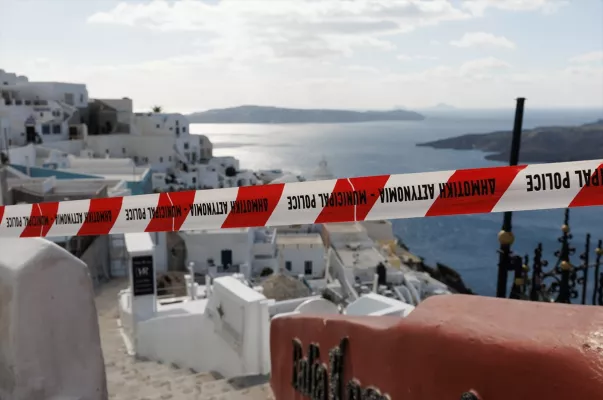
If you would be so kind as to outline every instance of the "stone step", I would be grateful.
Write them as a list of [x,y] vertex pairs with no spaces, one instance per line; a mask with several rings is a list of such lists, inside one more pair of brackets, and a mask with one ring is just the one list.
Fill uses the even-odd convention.
[[266,377],[250,377],[226,379],[214,373],[199,373],[186,368],[180,368],[175,365],[164,364],[153,361],[135,358],[128,355],[116,321],[118,317],[116,300],[117,296],[117,290],[127,285],[127,281],[109,284],[108,290],[101,291],[97,297],[97,311],[99,315],[99,325],[108,386],[109,399],[114,400],[269,400],[273,399]]

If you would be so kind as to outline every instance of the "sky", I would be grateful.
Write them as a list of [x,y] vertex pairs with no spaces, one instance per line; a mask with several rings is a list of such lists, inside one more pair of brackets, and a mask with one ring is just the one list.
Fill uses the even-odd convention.
[[517,97],[526,97],[529,107],[603,107],[603,0],[192,0],[170,1],[55,0],[0,0],[0,69],[28,76],[30,80],[86,83],[91,98],[132,98],[136,110],[147,110],[159,104],[168,112],[187,112],[249,104],[307,108],[386,109],[401,107],[417,110],[443,102],[460,108],[510,108]]

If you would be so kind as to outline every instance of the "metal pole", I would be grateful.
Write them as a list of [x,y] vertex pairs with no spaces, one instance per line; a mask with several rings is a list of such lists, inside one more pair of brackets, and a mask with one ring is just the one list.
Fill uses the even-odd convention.
[[196,300],[195,276],[195,266],[194,262],[190,261],[188,265],[189,266],[190,282],[190,288],[191,300]]
[[[496,297],[504,298],[506,296],[511,253],[511,246],[515,240],[512,231],[512,212],[505,212],[504,215],[502,229],[498,235],[498,239],[500,244],[497,285]],[[511,148],[509,165],[514,166],[518,165],[521,140],[522,127],[525,98],[518,98],[516,101],[516,109]]]
[[603,241],[599,240],[595,251],[596,257],[595,261],[594,280],[594,286],[592,300],[593,306],[598,304],[597,300],[597,296],[600,289],[599,286],[599,271],[601,263],[601,258],[603,255]]

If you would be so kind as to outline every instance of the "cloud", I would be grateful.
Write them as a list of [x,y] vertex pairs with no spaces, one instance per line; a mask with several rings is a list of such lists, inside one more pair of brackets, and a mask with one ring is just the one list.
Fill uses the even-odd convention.
[[443,102],[465,107],[513,107],[513,99],[519,96],[527,97],[530,104],[537,107],[588,106],[603,106],[603,66],[599,64],[571,64],[559,69],[540,68],[536,69],[525,68],[523,64],[511,65],[506,60],[490,57],[469,60],[456,64],[443,64],[417,71],[405,72],[403,64],[391,64],[385,70],[370,63],[345,65],[335,62],[308,62],[297,60],[282,60],[277,64],[267,64],[260,68],[225,69],[229,61],[208,55],[150,60],[142,63],[89,66],[71,65],[49,60],[50,68],[38,69],[32,61],[28,68],[10,68],[28,76],[32,80],[43,80],[87,83],[91,98],[119,98],[127,96],[133,99],[136,110],[146,110],[156,104],[162,104],[167,110],[184,112],[246,104],[258,104],[297,107],[336,108],[390,108],[395,104],[406,104],[411,109]]
[[548,14],[556,12],[561,8],[569,4],[569,2],[565,0],[465,0],[462,4],[462,8],[469,11],[474,15],[479,16],[483,15],[488,8],[496,9],[504,11],[524,11],[538,11]]
[[352,65],[347,67],[348,70],[354,72],[366,73],[371,74],[376,74],[381,73],[379,69],[374,67],[361,65]]
[[267,51],[274,58],[317,58],[349,56],[356,50],[364,48],[387,51],[395,47],[388,39],[389,35],[406,33],[421,27],[435,25],[443,22],[472,18],[471,14],[446,0],[368,0],[346,1],[261,0],[253,1],[223,0],[217,3],[188,0],[173,2],[155,0],[145,4],[120,3],[110,10],[96,13],[88,17],[88,23],[118,25],[164,31],[196,32],[207,36],[214,45],[211,49],[236,55],[241,50],[257,49],[265,58]]
[[401,54],[396,56],[397,59],[401,61],[422,60],[436,60],[439,58],[435,56],[424,55],[418,54],[420,55],[413,55]]
[[467,61],[457,66],[446,65],[442,65],[426,69],[422,71],[414,73],[398,74],[393,74],[384,78],[387,81],[403,81],[426,82],[436,79],[449,80],[466,79],[464,80],[484,79],[506,71],[511,68],[511,64],[493,57],[476,59]]
[[492,78],[494,74],[510,69],[511,65],[506,62],[493,57],[488,57],[469,61],[462,64],[459,69],[459,72],[462,77],[468,77],[480,80]]
[[603,62],[603,51],[593,51],[591,52],[585,53],[571,58],[568,62],[575,64],[583,64],[599,62]]
[[[441,0],[305,0],[152,1],[138,4],[128,0],[114,6],[101,1],[102,11],[89,17],[90,28],[100,31],[120,26],[149,33],[149,44],[157,31],[191,45],[184,56],[163,57],[150,50],[136,55],[150,57],[146,61],[130,63],[106,56],[107,65],[84,65],[85,61],[58,63],[54,60],[27,61],[10,67],[37,80],[76,82],[87,83],[91,97],[119,98],[126,96],[134,99],[136,109],[147,109],[158,103],[173,111],[188,111],[245,104],[267,104],[297,107],[390,108],[395,104],[407,104],[411,109],[442,102],[468,107],[501,106],[518,96],[527,96],[531,104],[558,105],[602,104],[603,76],[594,56],[577,56],[567,65],[554,70],[546,64],[532,70],[523,61],[513,66],[504,60],[491,57],[456,63],[424,62],[431,67],[421,70],[419,60],[445,59],[446,54],[433,51],[454,38],[463,43],[472,37],[449,38],[441,31],[440,41],[425,42],[421,50],[396,48],[397,37],[425,27],[478,18],[489,11],[522,12],[552,12],[563,3],[538,0],[447,1]],[[401,61],[384,64],[385,60],[394,57]],[[482,39],[481,45],[490,45]],[[380,52],[392,52],[384,56]]]
[[454,40],[449,43],[453,46],[460,47],[474,47],[478,46],[485,47],[501,47],[509,49],[515,49],[515,44],[504,36],[496,36],[490,33],[482,32],[469,32],[471,33],[466,33],[458,40]]

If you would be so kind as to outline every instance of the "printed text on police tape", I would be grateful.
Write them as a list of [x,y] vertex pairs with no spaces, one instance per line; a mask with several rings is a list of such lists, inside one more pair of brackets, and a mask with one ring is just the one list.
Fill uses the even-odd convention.
[[[439,182],[377,188],[370,190],[365,189],[289,195],[279,200],[285,202],[286,210],[292,211],[368,205],[376,203],[400,203],[446,199],[477,198],[496,195],[497,191],[497,178],[487,178],[458,181]],[[166,206],[148,205],[126,208],[120,211],[110,210],[98,210],[86,212],[70,212],[48,215],[6,216],[0,225],[9,228],[38,227],[48,227],[54,225],[72,225],[108,223],[117,220],[119,212],[123,213],[125,221],[148,221],[158,219],[170,219],[190,216],[195,217],[226,215],[233,215],[270,212],[269,199],[264,197],[259,198],[212,201],[184,205],[176,204]],[[588,187],[603,187],[603,165],[597,168],[568,170],[552,172],[525,174],[521,183],[525,193],[542,192],[570,189],[574,185],[579,188]]]

